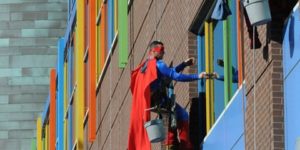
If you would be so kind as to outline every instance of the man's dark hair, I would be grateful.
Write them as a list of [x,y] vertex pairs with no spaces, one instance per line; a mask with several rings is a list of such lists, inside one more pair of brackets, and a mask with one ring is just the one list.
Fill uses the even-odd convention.
[[154,41],[153,40],[149,46],[150,48],[151,49],[157,45],[160,45],[158,44],[163,45],[164,45],[161,41],[157,40]]

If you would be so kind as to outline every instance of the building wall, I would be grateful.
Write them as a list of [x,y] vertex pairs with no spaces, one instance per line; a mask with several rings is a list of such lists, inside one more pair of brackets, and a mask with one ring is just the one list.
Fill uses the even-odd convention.
[[[284,109],[283,100],[283,79],[282,56],[282,37],[284,22],[295,3],[279,3],[276,1],[270,1],[270,6],[272,18],[272,22],[268,25],[258,27],[259,38],[262,43],[262,48],[254,50],[249,49],[248,43],[250,42],[245,25],[244,30],[245,51],[244,55],[245,65],[245,74],[247,103],[246,118],[246,149],[284,149],[284,120],[283,107]],[[253,68],[253,63],[254,61],[255,72]],[[255,77],[255,87],[253,80]]]
[[[97,140],[91,145],[91,149],[126,149],[129,125],[131,104],[131,92],[129,91],[130,79],[130,70],[134,69],[145,57],[147,57],[148,46],[152,40],[158,39],[165,43],[166,52],[165,59],[167,65],[173,61],[174,65],[178,64],[190,56],[195,56],[196,46],[196,42],[195,37],[189,33],[188,29],[202,1],[195,0],[189,1],[173,1],[169,0],[165,1],[153,0],[146,1],[140,0],[134,0],[128,14],[129,18],[129,61],[127,66],[123,69],[118,68],[117,64],[118,54],[118,49],[116,48],[112,54],[112,58],[104,77],[97,95],[98,116],[97,117]],[[189,106],[189,100],[195,96],[195,93],[188,93],[189,90],[196,92],[197,81],[194,83],[176,83],[175,90],[177,100],[182,106],[187,107]],[[186,70],[183,72],[197,72],[196,68]],[[152,149],[160,149],[160,144],[154,144]],[[110,93],[112,98],[110,101]]]
[[[75,122],[70,123],[73,129],[68,128],[67,131],[75,136],[65,136],[70,143],[69,149],[76,144],[81,149],[82,145],[87,149],[127,149],[127,143],[132,97],[129,89],[130,81],[130,72],[147,57],[149,43],[154,40],[158,39],[164,42],[166,50],[165,60],[167,64],[173,63],[175,65],[192,56],[197,56],[197,36],[189,32],[190,27],[199,9],[203,5],[203,1],[195,0],[184,1],[176,0],[175,1],[169,0],[164,1],[156,0],[134,0],[130,6],[128,15],[129,51],[128,64],[123,68],[119,68],[118,63],[120,52],[118,38],[117,36],[110,53],[105,55],[107,58],[106,66],[102,67],[101,60],[97,57],[97,68],[102,71],[96,92],[97,96],[96,140],[89,143],[88,134],[89,127],[86,123],[85,128],[85,136],[82,135],[82,127],[80,123],[83,122],[81,110],[85,109],[88,120],[89,114],[86,104],[90,101],[87,97],[81,97],[83,94],[88,95],[90,89],[83,90],[85,84],[94,83],[87,78],[83,83],[84,68],[81,57],[85,49],[89,55],[87,40],[83,38],[83,23],[88,17],[84,20],[84,8],[77,7],[77,21],[73,27],[70,24],[70,35],[74,35],[77,41],[73,43],[75,48],[76,61],[75,69],[69,72],[76,70],[74,84],[71,89],[76,89],[75,94],[74,101],[76,108],[70,113],[70,109],[74,104],[68,103],[70,116],[74,111],[76,115]],[[272,16],[272,22],[268,25],[258,27],[259,38],[263,45],[260,49],[250,50],[249,45],[249,39],[246,26],[243,27],[244,38],[242,43],[244,48],[244,62],[247,106],[245,128],[245,141],[246,149],[284,149],[283,110],[283,88],[281,37],[283,26],[283,22],[290,10],[287,3],[282,3],[274,1],[270,1]],[[177,102],[189,110],[192,98],[197,97],[197,82],[190,83],[175,83],[175,91]],[[97,40],[97,45],[102,46],[101,53],[108,53],[111,45],[105,45],[110,43],[105,40],[111,41],[107,37],[106,29],[100,31],[104,36]],[[102,14],[100,24],[104,25],[112,23],[105,17],[112,15],[106,12],[106,6],[112,3],[112,0],[108,0],[107,3],[102,5]],[[198,71],[195,67],[187,69],[184,73],[194,73]],[[154,149],[161,149],[161,143],[151,145]],[[85,35],[88,35],[90,30],[86,28]],[[229,30],[230,34],[233,34],[235,30]],[[101,4],[105,1],[99,0],[97,2]],[[75,6],[84,5],[82,0],[81,3]],[[69,121],[72,117],[65,118]],[[70,46],[66,41],[66,47]],[[88,62],[90,56],[87,54]],[[151,115],[155,118],[155,113]],[[86,43],[84,47],[82,43]]]
[[[128,128],[129,123],[131,103],[131,94],[129,90],[129,85],[130,71],[140,63],[147,55],[148,45],[152,40],[159,39],[165,43],[166,51],[165,59],[168,64],[173,61],[174,65],[179,63],[192,54],[196,42],[195,37],[189,33],[189,28],[196,13],[202,2],[194,0],[190,1],[162,1],[154,0],[148,1],[134,0],[128,15],[129,17],[129,64],[123,69],[117,68],[117,60],[118,50],[115,49],[110,63],[104,77],[97,95],[98,108],[97,127],[97,139],[91,146],[92,149],[124,149],[127,145]],[[258,27],[259,37],[263,45],[260,49],[255,50],[251,50],[248,45],[249,41],[246,25],[244,25],[244,51],[246,92],[247,100],[245,140],[246,149],[278,149],[284,149],[283,111],[282,66],[281,36],[283,25],[283,21],[291,9],[283,6],[281,9],[275,9],[279,5],[271,1],[272,20],[271,24]],[[176,97],[178,102],[184,106],[189,106],[188,100],[195,96],[192,94],[194,85],[186,83],[177,83],[175,89]],[[152,149],[160,149],[160,144],[154,144]],[[255,76],[255,100],[254,97],[253,78]],[[253,60],[255,63],[255,75],[252,67]],[[253,51],[255,54],[255,60],[252,59]],[[286,11],[283,16],[282,11]],[[196,70],[189,70],[191,72]]]
[[42,111],[45,100],[48,94],[49,76],[49,68],[56,66],[56,56],[57,38],[63,35],[66,26],[67,6],[65,0],[13,0],[5,1],[0,1],[0,131],[0,144],[2,150],[26,150],[30,149],[32,138],[36,136],[35,132],[36,126],[36,119],[39,113]]

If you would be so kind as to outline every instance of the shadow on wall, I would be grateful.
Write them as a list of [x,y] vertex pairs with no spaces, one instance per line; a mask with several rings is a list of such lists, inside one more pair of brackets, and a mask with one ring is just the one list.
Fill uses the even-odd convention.
[[272,19],[270,27],[270,35],[271,33],[270,39],[281,44],[282,44],[284,24],[285,24],[286,20],[293,9],[293,8],[297,2],[297,0],[287,0],[281,1],[275,0],[271,0],[269,1]]
[[[276,42],[282,44],[283,37],[283,33],[286,20],[288,17],[291,11],[297,2],[297,0],[292,0],[278,1],[272,0],[270,1],[269,1],[272,19],[271,23],[268,24],[267,27],[266,35],[263,37],[266,37],[266,42],[263,48],[263,52],[262,50],[264,60],[267,61],[269,60],[269,44],[271,40]],[[293,47],[294,41],[290,43],[291,45],[289,46]],[[293,49],[290,54],[292,58],[293,53]],[[293,33],[292,29],[290,27],[290,33]]]
[[190,115],[189,119],[190,125],[190,135],[191,143],[193,144],[194,150],[200,150],[202,145],[201,141],[203,141],[206,134],[206,126],[205,104],[205,93],[201,92],[200,94],[199,92],[199,97],[194,98],[191,100]]

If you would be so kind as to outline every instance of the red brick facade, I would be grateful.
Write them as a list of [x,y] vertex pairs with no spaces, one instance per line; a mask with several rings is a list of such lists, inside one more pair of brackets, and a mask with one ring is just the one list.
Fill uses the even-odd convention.
[[[189,57],[193,57],[197,58],[197,49],[196,36],[189,32],[189,28],[195,16],[203,1],[201,0],[146,0],[134,0],[128,14],[129,18],[129,61],[127,66],[123,69],[118,68],[118,52],[117,45],[112,54],[111,59],[103,79],[97,92],[97,138],[95,142],[89,145],[87,149],[96,150],[122,150],[126,149],[130,116],[131,100],[131,93],[129,89],[130,77],[130,71],[135,67],[146,57],[149,43],[153,40],[160,40],[165,43],[166,54],[165,59],[166,63],[172,62],[176,65]],[[259,37],[263,45],[261,49],[254,50],[250,50],[248,46],[249,40],[246,26],[244,26],[244,46],[246,94],[247,98],[246,123],[245,127],[246,149],[252,150],[255,147],[262,150],[273,149],[284,149],[283,102],[282,61],[282,54],[280,40],[283,21],[279,23],[273,21],[281,21],[282,17],[279,12],[272,11],[273,22],[268,26],[265,25],[258,28],[259,33]],[[198,96],[197,89],[197,82],[189,83],[176,83],[175,90],[177,102],[189,109],[190,100]],[[183,71],[186,73],[197,73],[196,66]],[[255,54],[255,75],[253,72],[253,51]],[[160,144],[155,144],[152,149],[161,149]],[[255,88],[253,86],[253,77],[255,76]],[[255,90],[255,102],[254,99],[254,88]],[[276,9],[272,6],[271,9]]]

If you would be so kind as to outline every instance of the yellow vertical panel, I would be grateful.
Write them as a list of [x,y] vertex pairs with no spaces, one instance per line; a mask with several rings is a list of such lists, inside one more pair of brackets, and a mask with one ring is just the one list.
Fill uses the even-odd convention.
[[[205,69],[207,73],[213,73],[213,53],[214,55],[213,48],[213,23],[211,23],[205,22],[205,65],[206,63]],[[214,86],[213,88],[214,83],[213,79],[207,79],[206,82],[206,130],[208,134],[208,132],[212,126],[214,121]]]
[[49,146],[49,133],[48,124],[46,124],[45,127],[45,150],[48,150],[49,149],[48,144]]
[[75,117],[76,115],[75,126],[76,131],[75,133],[75,137],[77,141],[77,150],[82,150],[84,149],[83,144],[84,146],[84,130],[83,126],[84,114],[84,59],[83,61],[84,55],[84,14],[85,10],[84,4],[85,0],[78,0],[77,3],[77,19],[76,40],[76,47],[75,51],[76,55],[76,83],[77,83],[76,92],[75,97],[76,95],[75,101],[76,99],[75,106]]
[[[96,79],[97,81],[100,75],[101,70],[100,65],[100,49],[101,45],[100,44],[100,33],[101,27],[100,29],[100,25],[101,24],[97,25],[96,30],[97,35],[96,36],[96,71],[97,77],[96,75]],[[101,5],[100,0],[97,0],[97,14],[95,20],[97,17],[97,16],[99,13]]]
[[42,124],[41,117],[38,117],[36,126],[37,126],[36,139],[37,145],[36,143],[37,149],[38,150],[42,150]]
[[[213,41],[214,39],[213,34],[214,36],[213,28],[214,30],[213,24],[211,21],[209,24],[209,29],[210,37],[209,35],[210,55],[209,53],[210,61],[209,63],[210,67],[210,73],[213,73],[214,71],[214,41]],[[212,78],[210,81],[210,92],[211,106],[210,104],[211,109],[209,110],[211,110],[210,115],[211,113],[211,125],[213,125],[215,120],[214,109],[214,81]]]

